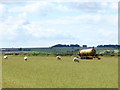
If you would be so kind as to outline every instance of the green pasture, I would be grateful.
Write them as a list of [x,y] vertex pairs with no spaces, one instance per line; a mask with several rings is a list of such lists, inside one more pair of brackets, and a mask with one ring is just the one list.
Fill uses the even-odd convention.
[[5,88],[117,88],[118,86],[118,58],[116,57],[100,57],[103,59],[99,60],[95,59],[91,60],[80,60],[80,62],[78,63],[72,61],[73,57],[67,56],[62,57],[62,61],[56,60],[56,58],[52,56],[44,57],[38,56],[34,56],[28,57],[28,61],[26,63],[23,58],[24,57],[18,56],[8,56],[8,60],[2,60],[2,87]]

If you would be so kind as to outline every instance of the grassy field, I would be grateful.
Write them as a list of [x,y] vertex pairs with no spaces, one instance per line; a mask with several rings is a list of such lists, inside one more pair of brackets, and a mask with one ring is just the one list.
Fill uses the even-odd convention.
[[30,57],[28,58],[28,62],[25,62],[21,56],[9,56],[8,60],[3,60],[2,65],[2,70],[3,88],[117,88],[118,86],[118,61],[117,57],[102,57],[101,61],[96,60],[98,59],[90,60],[80,60],[79,64],[72,61],[73,57],[62,57],[62,61],[58,61],[55,57],[42,57],[38,56]]

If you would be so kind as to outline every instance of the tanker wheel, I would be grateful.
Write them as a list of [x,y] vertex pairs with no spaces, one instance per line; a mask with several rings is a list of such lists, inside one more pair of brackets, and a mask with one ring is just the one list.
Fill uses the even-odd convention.
[[86,55],[84,58],[85,59],[87,59]]
[[84,59],[82,56],[81,59]]
[[99,61],[101,58],[98,58]]

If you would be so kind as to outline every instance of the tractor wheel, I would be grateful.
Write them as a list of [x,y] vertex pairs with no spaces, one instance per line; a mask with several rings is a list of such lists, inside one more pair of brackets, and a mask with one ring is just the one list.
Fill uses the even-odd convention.
[[98,58],[99,61],[101,58]]

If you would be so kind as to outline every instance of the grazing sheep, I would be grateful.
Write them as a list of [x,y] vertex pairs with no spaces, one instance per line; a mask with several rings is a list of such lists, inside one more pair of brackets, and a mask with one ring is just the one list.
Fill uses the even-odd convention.
[[8,57],[6,56],[4,56],[4,59],[8,59]]
[[27,61],[27,57],[25,55],[24,60]]
[[56,59],[60,60],[63,59],[59,56],[57,56]]
[[79,62],[79,58],[78,57],[74,57],[73,60],[75,62]]

